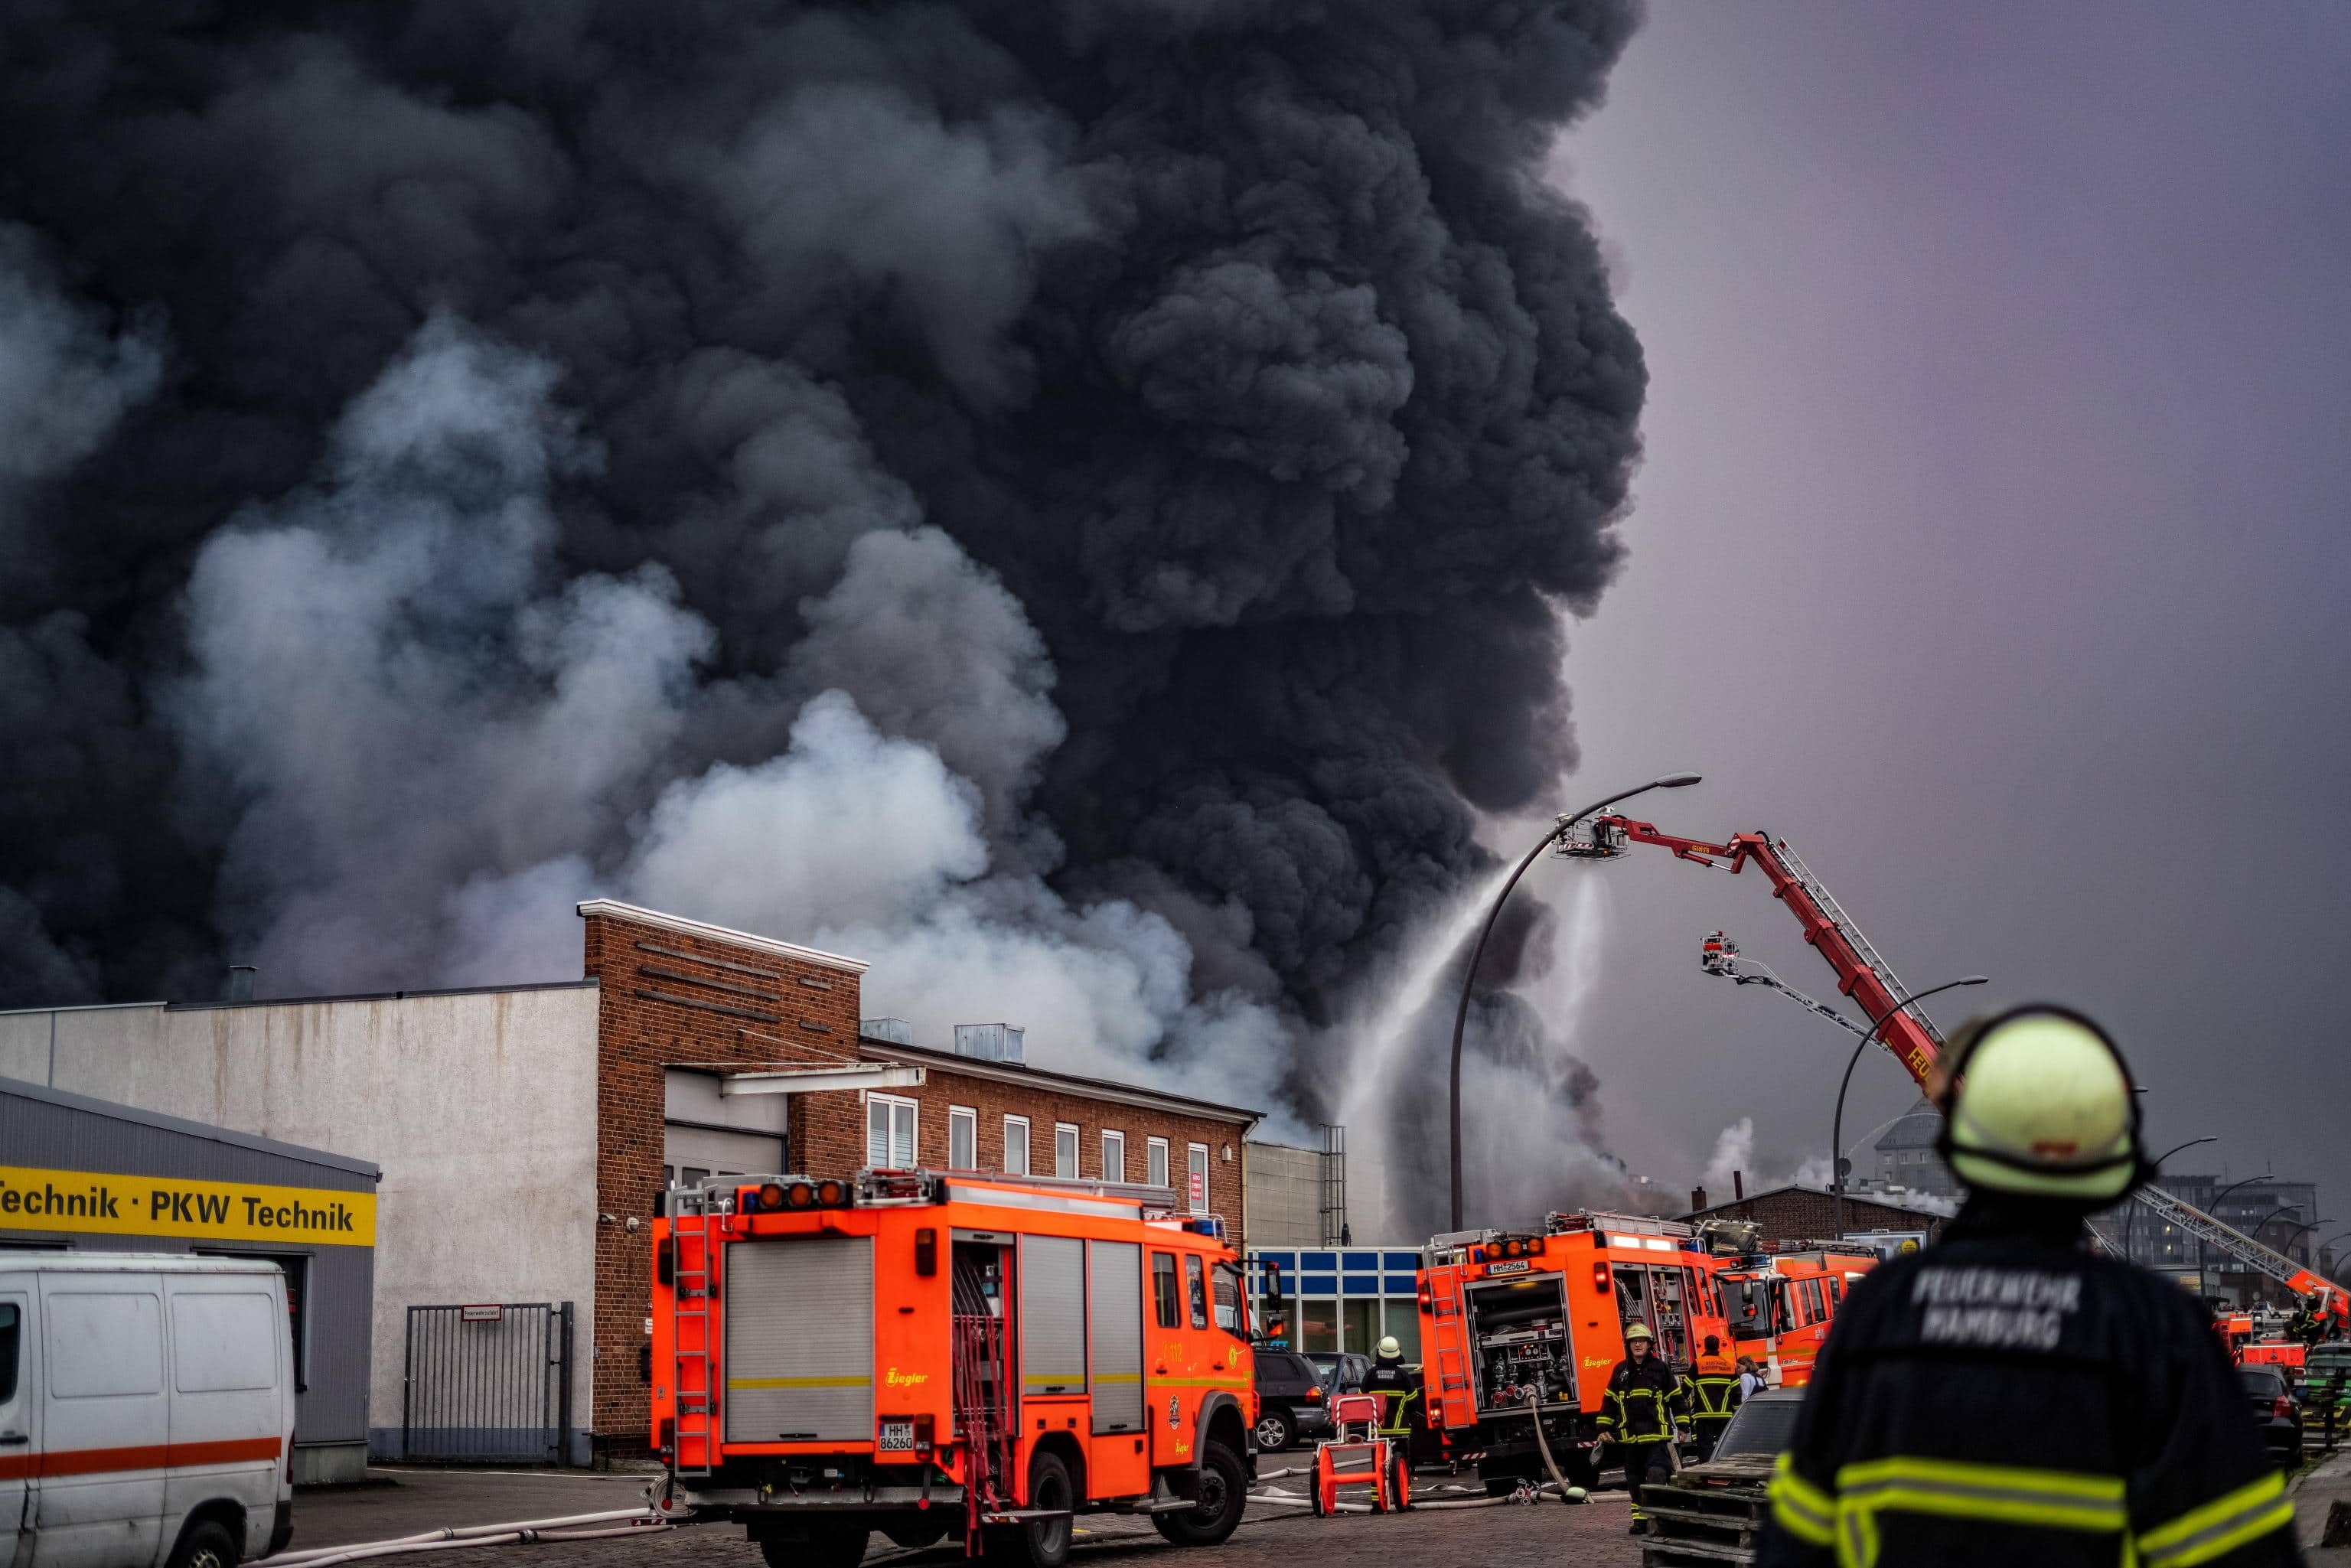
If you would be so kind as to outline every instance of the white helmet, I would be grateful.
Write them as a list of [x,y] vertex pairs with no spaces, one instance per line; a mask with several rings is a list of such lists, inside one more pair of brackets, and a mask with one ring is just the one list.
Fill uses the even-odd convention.
[[1380,1358],[1392,1360],[1400,1358],[1401,1349],[1398,1340],[1393,1335],[1384,1336],[1377,1343],[1376,1353]]
[[1972,1186],[2027,1196],[2109,1201],[2118,1198],[2146,1175],[2138,1136],[2140,1112],[2128,1071],[2112,1040],[2090,1019],[2064,1009],[2036,1004],[2000,1015],[1970,1032],[1955,1048],[1941,1103],[1946,1121],[1938,1149],[1955,1173]]

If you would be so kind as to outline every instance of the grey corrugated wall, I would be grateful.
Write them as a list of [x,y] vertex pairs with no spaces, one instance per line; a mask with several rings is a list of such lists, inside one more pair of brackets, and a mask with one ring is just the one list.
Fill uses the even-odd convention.
[[[0,1078],[0,1164],[132,1176],[264,1184],[357,1192],[375,1190],[377,1169],[365,1162],[302,1152],[232,1134],[166,1124],[173,1120]],[[290,1254],[308,1258],[308,1299],[304,1304],[308,1385],[297,1396],[297,1448],[366,1442],[373,1285],[371,1248],[238,1241],[217,1249],[254,1254]],[[70,1239],[78,1250],[189,1252],[201,1244],[183,1238],[101,1235],[0,1227],[0,1242]]]

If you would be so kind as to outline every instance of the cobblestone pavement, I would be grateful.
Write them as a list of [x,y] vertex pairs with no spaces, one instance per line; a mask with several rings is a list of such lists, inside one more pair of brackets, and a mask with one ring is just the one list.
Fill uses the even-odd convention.
[[[1316,1521],[1305,1510],[1254,1504],[1231,1540],[1213,1551],[1181,1551],[1167,1545],[1144,1520],[1112,1515],[1081,1519],[1072,1564],[1165,1560],[1165,1568],[1234,1568],[1238,1565],[1280,1563],[1284,1568],[1362,1568],[1362,1564],[1410,1562],[1437,1568],[1456,1564],[1514,1568],[1638,1568],[1638,1542],[1625,1534],[1628,1514],[1622,1492],[1580,1507],[1552,1503],[1455,1511],[1416,1510],[1398,1516],[1352,1515]],[[635,1539],[486,1549],[463,1554],[465,1563],[517,1565],[561,1562],[592,1568],[762,1568],[763,1560],[737,1526],[689,1526]],[[934,1568],[963,1562],[959,1548],[947,1543],[914,1553],[896,1549],[877,1534],[866,1559],[867,1568]]]
[[[1628,1514],[1623,1492],[1602,1492],[1587,1505],[1503,1506],[1460,1510],[1417,1509],[1398,1516],[1353,1515],[1316,1521],[1305,1509],[1253,1502],[1240,1528],[1226,1545],[1210,1551],[1179,1551],[1165,1543],[1145,1520],[1115,1515],[1081,1517],[1072,1564],[1152,1563],[1163,1568],[1215,1568],[1278,1563],[1283,1568],[1348,1568],[1407,1561],[1431,1568],[1457,1564],[1499,1568],[1638,1568],[1638,1542],[1625,1534]],[[762,1568],[764,1561],[738,1526],[712,1524],[609,1540],[498,1546],[462,1552],[445,1559],[455,1568]],[[910,1553],[875,1535],[866,1568],[946,1568],[963,1561],[959,1548],[949,1543]],[[1447,1495],[1442,1478],[1423,1477],[1416,1499],[1426,1502]],[[475,1508],[463,1522],[490,1522]],[[1275,1487],[1297,1487],[1292,1478],[1274,1479]],[[500,1502],[523,1500],[501,1489]],[[563,1501],[590,1500],[572,1491]]]

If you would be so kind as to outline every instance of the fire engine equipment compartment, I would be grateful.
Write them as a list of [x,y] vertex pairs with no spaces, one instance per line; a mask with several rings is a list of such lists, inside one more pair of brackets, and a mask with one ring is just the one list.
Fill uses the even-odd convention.
[[1522,1410],[1531,1399],[1540,1406],[1575,1398],[1573,1350],[1567,1327],[1565,1294],[1560,1275],[1551,1273],[1469,1286],[1469,1319],[1475,1325],[1479,1415],[1503,1410]]

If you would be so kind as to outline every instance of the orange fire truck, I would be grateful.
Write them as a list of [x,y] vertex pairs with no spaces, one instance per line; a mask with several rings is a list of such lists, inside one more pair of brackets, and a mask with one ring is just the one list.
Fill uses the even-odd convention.
[[1865,1245],[1814,1241],[1783,1251],[1724,1260],[1719,1278],[1736,1354],[1752,1356],[1765,1367],[1771,1385],[1799,1387],[1809,1383],[1815,1359],[1847,1291],[1878,1260],[1876,1250]]
[[667,1467],[653,1504],[672,1520],[743,1521],[770,1564],[838,1568],[859,1562],[873,1530],[909,1548],[960,1531],[968,1553],[999,1551],[1049,1568],[1067,1557],[1076,1511],[1144,1512],[1177,1545],[1214,1545],[1236,1528],[1254,1471],[1256,1405],[1241,1260],[1214,1218],[1175,1216],[1167,1190],[1079,1182],[877,1170],[852,1179],[737,1178],[680,1193],[653,1226],[653,1440]]
[[1536,1235],[1484,1230],[1440,1234],[1425,1249],[1418,1283],[1427,1421],[1452,1459],[1475,1465],[1489,1493],[1506,1493],[1523,1480],[1545,1479],[1544,1446],[1571,1484],[1591,1487],[1595,1478],[1592,1451],[1608,1376],[1625,1354],[1624,1328],[1635,1320],[1648,1323],[1667,1361],[1686,1371],[1707,1334],[1731,1340],[1713,1259],[1681,1222],[1604,1213],[1552,1214]]

